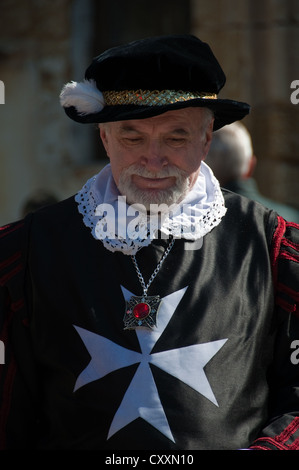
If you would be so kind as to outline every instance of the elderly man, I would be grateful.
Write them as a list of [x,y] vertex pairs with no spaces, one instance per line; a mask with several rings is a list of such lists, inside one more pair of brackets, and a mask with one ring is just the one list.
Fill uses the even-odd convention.
[[1,332],[6,358],[1,371],[1,444],[3,448],[50,449],[188,450],[205,449],[298,449],[299,407],[298,378],[299,322],[296,312],[298,293],[298,227],[258,204],[221,189],[211,170],[203,161],[208,152],[213,131],[245,116],[250,111],[247,104],[217,97],[226,77],[208,45],[193,36],[175,35],[144,39],[108,50],[93,60],[86,72],[84,81],[67,83],[61,93],[61,103],[69,117],[81,123],[97,123],[110,163],[73,197],[38,211],[2,229],[0,265],[1,297]]

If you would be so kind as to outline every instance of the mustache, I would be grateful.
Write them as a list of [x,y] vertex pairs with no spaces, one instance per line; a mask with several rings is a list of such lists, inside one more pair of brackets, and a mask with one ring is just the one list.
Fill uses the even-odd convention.
[[[188,191],[189,185],[189,177],[186,172],[172,165],[168,165],[160,170],[158,171],[152,171],[139,164],[134,163],[122,171],[119,177],[118,186],[120,193],[127,196],[127,200],[129,204],[138,203],[143,204],[147,210],[151,210],[151,204],[165,204],[169,205],[181,201]],[[175,182],[173,186],[167,189],[158,191],[156,194],[148,194],[146,190],[138,189],[132,182],[132,175],[136,175],[148,178],[156,178],[175,177]]]
[[141,176],[147,178],[152,178],[161,179],[167,177],[185,178],[187,177],[187,173],[183,171],[172,165],[168,165],[160,170],[156,172],[149,170],[141,165],[134,164],[129,167],[123,171],[123,175],[127,177],[134,175]]

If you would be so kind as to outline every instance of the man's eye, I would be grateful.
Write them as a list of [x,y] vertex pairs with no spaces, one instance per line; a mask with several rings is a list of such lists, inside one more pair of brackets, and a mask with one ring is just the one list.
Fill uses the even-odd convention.
[[173,137],[168,139],[168,143],[171,145],[183,145],[185,143],[186,139],[182,138],[177,138]]
[[128,144],[135,145],[133,144],[138,144],[142,142],[142,139],[137,137],[135,138],[124,138],[124,142]]

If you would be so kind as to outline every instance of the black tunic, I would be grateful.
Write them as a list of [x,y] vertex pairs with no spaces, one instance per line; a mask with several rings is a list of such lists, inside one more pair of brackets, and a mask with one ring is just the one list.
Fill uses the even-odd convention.
[[[0,447],[10,449],[154,449],[175,450],[261,448],[298,449],[299,407],[299,320],[295,312],[299,297],[299,226],[284,220],[259,204],[228,192],[224,191],[227,212],[220,224],[204,237],[202,248],[178,238],[147,293],[161,296],[157,330],[149,331],[124,330],[125,297],[142,294],[142,289],[130,256],[107,250],[84,225],[73,198],[36,212],[25,219],[2,228],[0,232],[1,339],[5,352],[5,363],[0,366]],[[156,240],[136,254],[136,259],[146,282],[164,253],[168,240]]]

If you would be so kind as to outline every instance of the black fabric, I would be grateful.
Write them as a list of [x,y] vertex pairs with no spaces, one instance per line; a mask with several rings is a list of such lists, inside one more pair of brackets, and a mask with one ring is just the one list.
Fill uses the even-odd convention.
[[[225,75],[209,45],[192,35],[169,35],[143,39],[109,49],[96,57],[86,71],[85,78],[95,80],[97,87],[100,91],[141,90],[171,90],[191,92],[219,93],[226,81]],[[249,104],[227,99],[195,99],[182,102],[160,106],[136,105],[125,105],[105,106],[102,111],[92,114],[81,114],[72,106],[65,108],[66,114],[75,121],[82,123],[101,123],[105,122],[147,118],[172,110],[193,106],[210,108],[215,114],[214,131],[225,125],[241,119],[249,113]]]
[[226,77],[208,44],[191,35],[171,35],[143,39],[112,48],[95,58],[86,71],[85,78],[95,78],[98,87],[101,91],[130,89],[161,90],[181,90],[210,92],[218,94],[225,83]]
[[[89,229],[85,227],[73,198],[42,210],[3,231],[0,275],[3,296],[2,311],[2,333],[10,332],[4,343],[14,356],[16,371],[10,374],[11,360],[3,366],[1,395],[2,417],[2,448],[85,449],[235,449],[247,447],[262,435],[271,438],[283,431],[298,414],[298,367],[290,362],[290,339],[298,338],[298,317],[281,309],[276,309],[270,246],[277,222],[276,214],[242,197],[225,192],[227,214],[219,225],[205,236],[202,248],[195,250],[186,249],[185,240],[177,241],[149,290],[149,295],[168,296],[181,289],[186,290],[165,330],[154,345],[151,354],[226,339],[225,343],[203,369],[217,401],[217,405],[176,377],[151,363],[150,368],[174,441],[167,437],[142,418],[137,418],[107,439],[112,420],[139,367],[138,363],[115,369],[101,378],[92,381],[74,391],[79,376],[88,365],[91,357],[76,327],[106,339],[118,348],[140,353],[140,346],[135,331],[124,331],[122,319],[126,308],[120,285],[139,296],[142,292],[130,257],[119,253],[111,253],[92,237]],[[137,260],[145,279],[149,277],[164,251],[166,240],[158,240],[137,253]],[[296,271],[298,264],[284,259],[284,282],[288,284],[289,264]],[[20,270],[16,269],[13,253],[19,253]],[[24,302],[16,306],[22,296]]]

